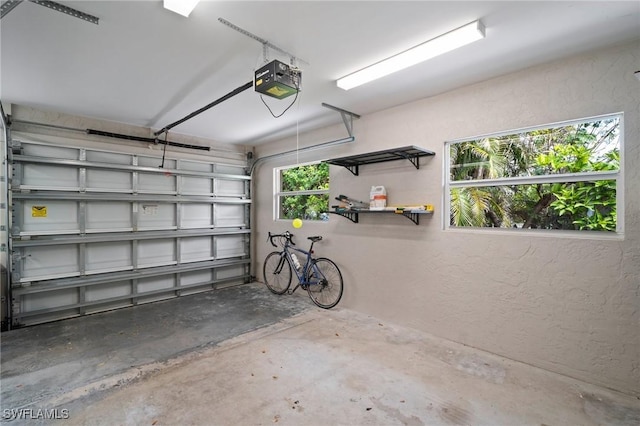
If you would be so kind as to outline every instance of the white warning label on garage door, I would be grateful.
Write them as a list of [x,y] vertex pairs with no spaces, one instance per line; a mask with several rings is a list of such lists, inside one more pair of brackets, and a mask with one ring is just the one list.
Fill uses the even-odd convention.
[[158,206],[159,205],[142,205],[142,214],[145,215],[155,215],[157,214]]

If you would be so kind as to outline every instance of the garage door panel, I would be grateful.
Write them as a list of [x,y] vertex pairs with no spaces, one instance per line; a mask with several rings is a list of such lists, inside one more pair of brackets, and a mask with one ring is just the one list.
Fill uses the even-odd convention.
[[[158,168],[162,165],[162,158],[158,157],[142,156],[138,156],[138,166]],[[164,169],[176,169],[176,160],[170,159],[164,159]]]
[[86,232],[90,233],[107,232],[116,232],[129,231],[133,230],[131,212],[132,208],[130,202],[103,202],[95,201],[87,204],[86,209]]
[[[66,147],[23,141],[11,147],[13,178],[20,186],[13,187],[12,223],[11,236],[13,242],[11,255],[13,296],[12,326],[23,326],[150,302],[208,290],[230,284],[240,284],[249,280],[249,208],[245,167],[204,161],[166,159],[161,170],[162,158],[123,152],[100,150],[89,144],[85,147]],[[242,264],[229,267],[236,260]]]
[[236,181],[219,178],[215,180],[215,191],[216,195],[221,196],[238,197],[240,198],[245,196],[245,183],[241,181]]
[[78,217],[78,204],[75,202],[47,200],[34,200],[22,202],[22,214],[21,235],[42,235],[75,233],[79,232]]
[[207,269],[205,270],[186,272],[181,274],[180,286],[191,286],[201,284],[206,284],[210,283],[213,279],[213,269]]
[[[176,176],[167,171],[166,173],[140,173],[138,178],[139,180],[138,184],[139,192],[144,193],[171,194],[175,194],[176,190]],[[139,166],[150,167],[158,169],[162,163],[162,159],[157,158],[140,156],[138,159]],[[176,167],[176,160],[165,160],[164,164],[164,168],[168,170]]]
[[138,192],[143,193],[166,194],[176,194],[176,177],[172,175],[140,173],[139,175]]
[[153,277],[141,279],[138,280],[137,289],[137,295],[143,297],[144,293],[148,293],[157,291],[162,290],[171,289],[175,287],[175,278],[174,274],[169,276]]
[[108,242],[88,244],[86,247],[86,252],[85,256],[86,260],[86,274],[93,274],[120,271],[133,269],[132,250],[132,244],[128,241],[122,242]]
[[179,168],[182,170],[196,171],[206,173],[211,173],[213,168],[212,164],[203,162],[190,161],[186,160],[179,160]]
[[213,191],[212,178],[182,177],[182,184],[181,193],[187,195],[212,195]]
[[176,177],[171,175],[163,175],[140,173],[139,175],[138,192],[144,194],[144,193],[161,194],[176,194]]
[[28,189],[69,190],[79,190],[80,186],[80,175],[77,168],[73,167],[51,166],[36,164],[26,164],[23,169],[23,177],[21,183],[21,188]]
[[226,164],[215,164],[215,171],[216,173],[233,175],[245,175],[245,167],[241,166],[232,165]]
[[185,263],[208,260],[213,260],[213,240],[211,236],[207,236],[205,237],[194,237],[181,239],[180,244],[180,262]]
[[63,307],[76,304],[79,302],[79,294],[77,289],[63,289],[42,293],[38,293],[25,295],[22,301],[22,309],[27,312],[52,309]]
[[146,202],[139,205],[138,228],[140,230],[159,230],[176,229],[176,208],[174,204],[162,203],[150,203]]
[[66,277],[76,276],[80,274],[79,259],[79,251],[77,245],[58,245],[60,246],[30,247],[22,248],[23,258],[21,276],[21,282],[51,279]]
[[215,248],[216,258],[220,259],[247,255],[246,250],[246,246],[244,238],[242,235],[231,235],[229,236],[217,236],[215,239]]
[[110,164],[127,165],[132,165],[133,161],[133,156],[129,154],[123,154],[111,152],[98,151],[94,150],[86,150],[86,157],[87,161],[94,162]]
[[239,265],[235,266],[231,266],[215,269],[215,278],[218,280],[222,280],[240,276],[243,274],[243,266]]
[[[129,281],[116,281],[118,282],[113,282],[87,287],[85,291],[85,301],[88,302],[103,301],[109,299],[121,297],[126,297],[132,295],[132,283]],[[131,305],[130,301],[124,300],[126,301],[112,302],[111,306],[126,305]],[[97,309],[103,310],[105,308],[102,307]]]
[[170,239],[164,239],[160,240],[144,240],[138,242],[138,267],[144,268],[174,264],[176,263],[175,244],[174,240]]
[[65,147],[34,143],[23,143],[21,146],[24,155],[49,158],[73,160],[78,160],[80,156],[80,148],[75,148]]
[[244,214],[245,206],[241,205],[227,204],[229,205],[221,204],[215,206],[214,225],[217,227],[239,227],[246,226]]
[[180,227],[184,229],[199,228],[210,228],[212,223],[212,212],[213,206],[210,204],[204,204],[192,203],[190,204],[184,204],[181,206],[182,210],[181,215],[181,222]]
[[94,192],[115,192],[128,193],[132,192],[132,174],[129,172],[124,172],[101,170],[87,170],[86,175],[86,190]]

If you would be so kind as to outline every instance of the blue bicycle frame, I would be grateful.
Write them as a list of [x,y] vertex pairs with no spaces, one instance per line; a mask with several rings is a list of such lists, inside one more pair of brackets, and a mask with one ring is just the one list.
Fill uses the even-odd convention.
[[[322,237],[310,237],[311,243],[309,251],[293,247],[294,243],[289,238],[285,241],[281,255],[281,259],[276,269],[276,273],[280,273],[287,260],[298,279],[298,284],[292,289],[287,290],[288,294],[293,294],[300,286],[305,290],[307,285],[313,285],[326,284],[327,280],[317,266],[315,260],[312,256],[314,243],[320,240]],[[304,255],[305,260],[304,264],[300,261],[300,269],[295,268],[295,263],[292,258],[292,251],[298,252]]]

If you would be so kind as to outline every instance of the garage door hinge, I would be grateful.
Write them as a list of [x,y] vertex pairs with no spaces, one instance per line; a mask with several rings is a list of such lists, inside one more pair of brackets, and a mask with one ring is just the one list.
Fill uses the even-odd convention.
[[6,209],[6,203],[0,203],[0,209]]
[[0,247],[0,252],[5,252],[7,251],[7,247],[6,244],[1,244]]

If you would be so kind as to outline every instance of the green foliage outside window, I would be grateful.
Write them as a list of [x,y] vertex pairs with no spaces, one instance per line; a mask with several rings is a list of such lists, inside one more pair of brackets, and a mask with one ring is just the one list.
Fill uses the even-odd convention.
[[[620,167],[619,135],[620,131],[620,117],[611,117],[606,119],[559,127],[450,144],[450,182],[465,182],[498,179],[499,183],[483,186],[455,186],[450,188],[450,220],[452,226],[538,228],[545,229],[616,231],[616,180],[610,175],[602,179],[598,178],[597,172],[617,172]],[[549,175],[563,177],[556,182],[548,181],[538,183],[510,184],[509,178],[532,178]],[[578,177],[572,182],[573,174],[591,173],[588,179]]]
[[[290,219],[299,218],[305,220],[328,220],[329,200],[329,165],[326,163],[319,163],[285,169],[280,172],[280,177],[281,193],[284,193],[279,197],[280,209],[280,219]],[[289,191],[297,194],[286,195]],[[313,191],[315,193],[307,193]]]

